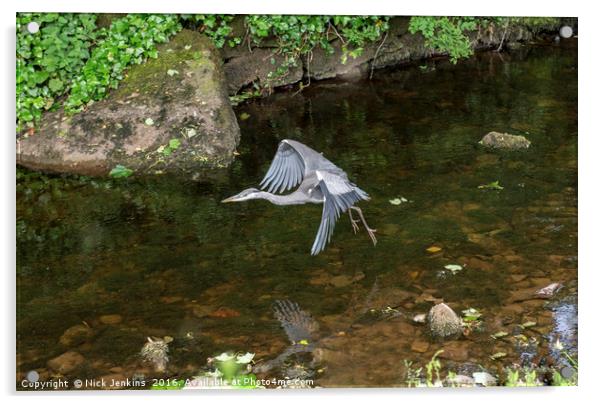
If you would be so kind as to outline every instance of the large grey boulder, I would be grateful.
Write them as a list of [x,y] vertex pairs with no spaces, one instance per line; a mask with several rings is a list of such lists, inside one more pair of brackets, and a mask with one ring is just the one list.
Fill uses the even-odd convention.
[[131,68],[117,90],[111,92],[108,98],[90,105],[85,111],[69,117],[62,110],[46,114],[33,136],[22,135],[17,142],[17,163],[35,169],[91,175],[107,175],[118,163],[141,173],[176,171],[196,172],[202,169],[227,166],[233,159],[240,136],[240,131],[226,91],[221,58],[210,39],[196,32],[184,29],[165,44],[159,46],[159,57]]

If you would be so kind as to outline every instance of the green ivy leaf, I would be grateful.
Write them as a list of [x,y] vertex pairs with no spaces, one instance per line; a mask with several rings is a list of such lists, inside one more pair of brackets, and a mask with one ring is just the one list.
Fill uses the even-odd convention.
[[48,86],[52,92],[57,93],[61,90],[63,89],[63,82],[59,79],[54,78],[49,81]]
[[109,173],[110,177],[115,178],[126,178],[132,175],[134,171],[122,165],[117,165]]

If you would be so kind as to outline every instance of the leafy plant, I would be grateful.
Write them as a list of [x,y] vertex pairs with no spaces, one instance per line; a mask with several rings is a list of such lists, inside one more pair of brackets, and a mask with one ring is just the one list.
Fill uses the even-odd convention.
[[473,52],[470,41],[466,33],[470,31],[474,31],[478,25],[478,20],[474,17],[442,17],[420,16],[415,16],[410,19],[409,32],[413,34],[420,33],[424,37],[426,46],[440,52],[449,54],[451,62],[455,64],[458,59],[470,56]]
[[505,385],[509,387],[532,387],[544,385],[538,378],[536,370],[531,368],[524,368],[522,369],[507,369],[507,377]]
[[304,56],[309,57],[314,49],[318,46],[330,53],[334,51],[330,40],[339,39],[342,43],[342,63],[346,62],[348,56],[357,57],[363,52],[363,46],[368,42],[378,40],[389,28],[388,21],[390,17],[374,16],[340,16],[298,15],[248,15],[245,21],[251,41],[257,44],[270,37],[275,38],[277,43],[276,54],[285,55],[284,61],[272,73],[269,78],[273,80],[286,75],[291,67],[296,66],[300,57]]
[[[425,367],[426,375],[423,376],[423,368],[421,367],[414,370],[412,361],[403,361],[406,369],[406,384],[410,387],[444,387],[444,379],[441,379],[440,371],[441,369],[441,363],[437,357],[445,350],[438,350],[431,358]],[[453,379],[454,374],[448,374],[451,379]]]
[[99,100],[105,97],[109,88],[117,88],[119,81],[123,79],[125,69],[129,66],[141,63],[148,58],[156,58],[158,54],[156,44],[165,42],[181,28],[177,16],[168,14],[158,15],[130,14],[113,22],[107,32],[106,36],[93,51],[79,75],[74,78],[71,91],[65,105],[67,110],[71,112],[79,111],[86,104],[91,101]]
[[217,48],[222,48],[227,43],[231,48],[241,43],[242,38],[231,35],[233,30],[232,26],[230,25],[235,16],[234,15],[214,14],[181,14],[181,19],[192,23],[194,27],[212,39]]
[[122,165],[117,165],[110,171],[109,176],[113,178],[126,178],[132,175],[134,171]]
[[[157,57],[156,43],[164,42],[181,28],[178,17],[171,15],[158,15],[130,14],[113,22],[109,28],[97,28],[95,14],[49,13],[18,13],[17,18],[16,90],[17,130],[34,126],[39,120],[43,111],[55,109],[65,100],[64,104],[68,112],[77,112],[88,102],[103,99],[111,88],[117,88],[119,82],[124,76],[125,69],[131,65],[141,63],[149,57]],[[37,33],[29,33],[26,28],[30,22],[38,23],[40,28]]]
[[[17,33],[16,48],[16,99],[17,129],[21,130],[25,127],[32,127],[40,118],[43,111],[56,108],[58,100],[69,91],[73,77],[80,71],[90,56],[89,48],[104,35],[104,30],[96,30],[96,16],[92,14],[25,13],[18,13],[16,20]],[[39,31],[31,34],[26,27],[31,22],[39,23]]]

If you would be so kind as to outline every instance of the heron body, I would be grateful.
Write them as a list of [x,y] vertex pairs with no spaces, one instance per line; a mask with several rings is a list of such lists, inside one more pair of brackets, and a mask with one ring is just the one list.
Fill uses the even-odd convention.
[[[262,189],[267,189],[267,192],[252,188],[247,189],[236,195],[225,199],[221,202],[237,202],[254,199],[265,199],[276,205],[294,205],[310,203],[323,204],[323,212],[319,228],[311,250],[311,255],[316,255],[323,250],[330,239],[334,230],[335,223],[342,213],[349,212],[354,231],[359,230],[357,224],[359,220],[354,219],[351,210],[358,212],[361,220],[374,244],[376,244],[375,230],[369,228],[360,209],[354,205],[362,200],[370,200],[368,194],[351,182],[345,172],[327,159],[320,153],[297,141],[286,139],[280,142],[275,156],[265,176],[260,184]],[[284,195],[280,194],[297,186],[294,192]]]

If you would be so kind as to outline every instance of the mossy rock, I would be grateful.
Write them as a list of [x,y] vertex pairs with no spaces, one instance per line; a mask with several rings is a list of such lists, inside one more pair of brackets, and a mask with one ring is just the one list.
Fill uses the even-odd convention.
[[117,90],[112,91],[106,99],[88,106],[85,111],[70,117],[61,111],[46,114],[34,136],[21,136],[17,146],[17,163],[30,168],[51,171],[104,176],[114,167],[119,164],[134,170],[138,174],[161,172],[195,172],[227,166],[233,159],[240,136],[240,131],[226,91],[221,58],[210,39],[194,31],[182,30],[169,42],[158,47],[159,57],[131,68]]

